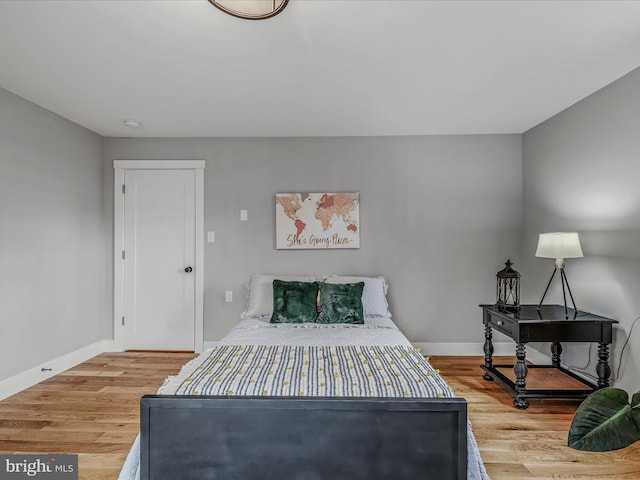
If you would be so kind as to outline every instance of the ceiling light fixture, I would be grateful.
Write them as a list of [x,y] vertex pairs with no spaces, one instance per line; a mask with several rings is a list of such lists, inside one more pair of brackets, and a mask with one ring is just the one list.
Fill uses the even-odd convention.
[[124,119],[123,121],[124,125],[130,128],[137,128],[141,127],[142,124],[139,122],[135,120],[131,119]]
[[255,20],[269,18],[274,16],[281,12],[286,6],[289,0],[207,0],[213,5],[226,13],[239,18]]

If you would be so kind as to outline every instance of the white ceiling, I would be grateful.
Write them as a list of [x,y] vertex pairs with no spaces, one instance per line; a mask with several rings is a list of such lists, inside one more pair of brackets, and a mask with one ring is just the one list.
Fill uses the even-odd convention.
[[[107,136],[333,136],[521,133],[640,66],[640,1],[517,1],[292,0],[281,14],[268,20],[248,21],[226,15],[204,0],[1,1],[0,6],[0,86],[102,135]],[[128,117],[143,123],[139,129],[126,128],[122,121]]]

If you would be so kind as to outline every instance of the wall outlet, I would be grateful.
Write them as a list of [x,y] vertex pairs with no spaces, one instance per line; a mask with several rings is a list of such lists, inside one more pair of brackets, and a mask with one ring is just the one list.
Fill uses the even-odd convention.
[[208,233],[207,231],[207,240],[210,244],[211,243],[215,242],[215,236],[213,231],[209,231]]
[[225,294],[225,302],[227,302],[229,303],[233,301],[233,292],[231,291],[226,291]]
[[243,221],[247,221],[248,219],[248,215],[247,210],[241,210],[240,213],[240,220]]

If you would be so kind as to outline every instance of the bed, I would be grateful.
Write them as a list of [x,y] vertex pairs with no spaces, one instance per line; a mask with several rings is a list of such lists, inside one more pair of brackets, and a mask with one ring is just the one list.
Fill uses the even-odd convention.
[[[319,284],[312,278],[256,275],[251,276],[247,306],[242,319],[221,341],[184,366],[177,376],[168,378],[157,394],[141,398],[141,431],[120,474],[122,480],[141,478],[157,480],[181,478],[210,479],[392,479],[415,478],[488,480],[467,416],[466,400],[456,397],[442,377],[411,344],[392,321],[386,298],[386,281],[380,277],[326,277]],[[319,286],[312,307],[311,294],[286,291],[300,283],[303,289],[314,282]],[[282,296],[289,298],[283,317],[278,317]],[[331,312],[339,321],[323,321],[321,312]]]

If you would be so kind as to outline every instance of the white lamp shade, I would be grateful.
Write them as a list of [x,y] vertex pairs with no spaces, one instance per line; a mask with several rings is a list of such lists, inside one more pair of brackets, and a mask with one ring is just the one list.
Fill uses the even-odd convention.
[[574,232],[555,232],[553,233],[544,233],[539,235],[539,239],[535,256],[545,258],[551,258],[560,259],[584,257],[580,243],[578,233]]

